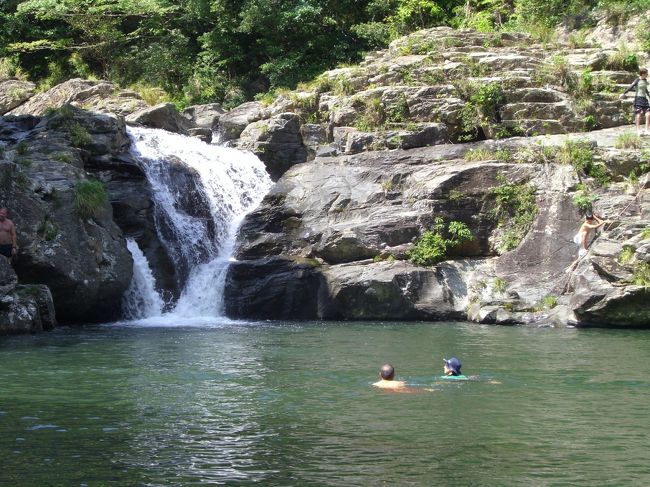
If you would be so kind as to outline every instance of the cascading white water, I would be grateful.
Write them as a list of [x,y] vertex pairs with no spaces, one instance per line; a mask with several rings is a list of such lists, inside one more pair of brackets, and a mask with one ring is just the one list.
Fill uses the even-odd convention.
[[148,261],[137,244],[134,239],[127,239],[127,247],[133,258],[133,276],[129,287],[123,297],[123,311],[127,319],[138,319],[161,316],[164,304],[159,294],[155,288],[155,280],[150,269]]
[[262,162],[251,153],[207,144],[197,139],[155,129],[129,128],[128,132],[132,142],[131,152],[140,162],[151,185],[156,209],[154,216],[159,237],[183,277],[181,296],[170,315],[186,318],[222,316],[223,307],[223,291],[227,269],[234,247],[236,232],[245,215],[257,206],[272,184]]

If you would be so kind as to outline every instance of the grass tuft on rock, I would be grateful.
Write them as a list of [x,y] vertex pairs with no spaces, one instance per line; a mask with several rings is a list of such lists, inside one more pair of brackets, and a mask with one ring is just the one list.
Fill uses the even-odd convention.
[[647,288],[650,287],[650,264],[643,262],[635,267],[632,280],[633,284]]
[[97,180],[83,180],[78,183],[75,188],[75,208],[79,216],[83,218],[98,217],[108,201],[107,193],[102,182]]
[[89,146],[92,142],[92,138],[88,131],[80,124],[77,122],[72,122],[67,125],[67,129],[70,137],[71,142],[73,146],[79,148],[83,148]]
[[641,137],[638,135],[631,132],[627,132],[622,134],[617,137],[615,143],[615,147],[619,149],[641,149]]
[[545,295],[539,302],[536,306],[532,309],[537,312],[545,310],[550,310],[557,306],[557,297],[553,295]]
[[630,246],[624,246],[623,250],[618,254],[617,260],[621,265],[625,265],[633,261],[635,253],[635,248]]

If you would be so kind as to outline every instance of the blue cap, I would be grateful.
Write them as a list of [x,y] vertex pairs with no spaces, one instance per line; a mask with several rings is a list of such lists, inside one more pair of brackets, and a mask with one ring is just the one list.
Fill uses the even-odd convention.
[[453,357],[449,359],[443,359],[446,365],[454,374],[454,375],[458,375],[460,374],[461,364],[460,360],[455,357]]

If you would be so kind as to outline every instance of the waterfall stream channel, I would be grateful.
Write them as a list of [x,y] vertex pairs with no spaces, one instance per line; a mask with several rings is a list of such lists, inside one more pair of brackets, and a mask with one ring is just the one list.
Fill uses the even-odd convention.
[[237,230],[246,214],[256,207],[271,187],[271,181],[262,162],[252,153],[205,143],[197,139],[167,132],[163,130],[131,127],[127,130],[132,143],[131,152],[141,165],[151,186],[154,203],[154,219],[158,236],[174,265],[181,294],[174,303],[165,303],[158,290],[146,258],[133,239],[127,243],[134,260],[134,274],[131,285],[125,294],[123,306],[125,317],[142,324],[168,322],[211,320],[223,317],[223,294],[228,266],[232,259]]

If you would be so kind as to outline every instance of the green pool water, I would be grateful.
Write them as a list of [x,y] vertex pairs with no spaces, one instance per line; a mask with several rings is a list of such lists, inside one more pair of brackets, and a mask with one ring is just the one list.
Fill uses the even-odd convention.
[[[168,327],[102,326],[59,330],[44,335],[0,338],[0,486],[167,486],[222,485],[303,486],[471,486],[650,485],[650,331],[547,329],[430,323],[280,323],[274,322]],[[392,362],[399,376],[417,388],[415,393],[398,394],[372,388],[382,363]],[[479,376],[470,382],[435,382],[442,369],[442,357],[461,357],[464,374]]]

